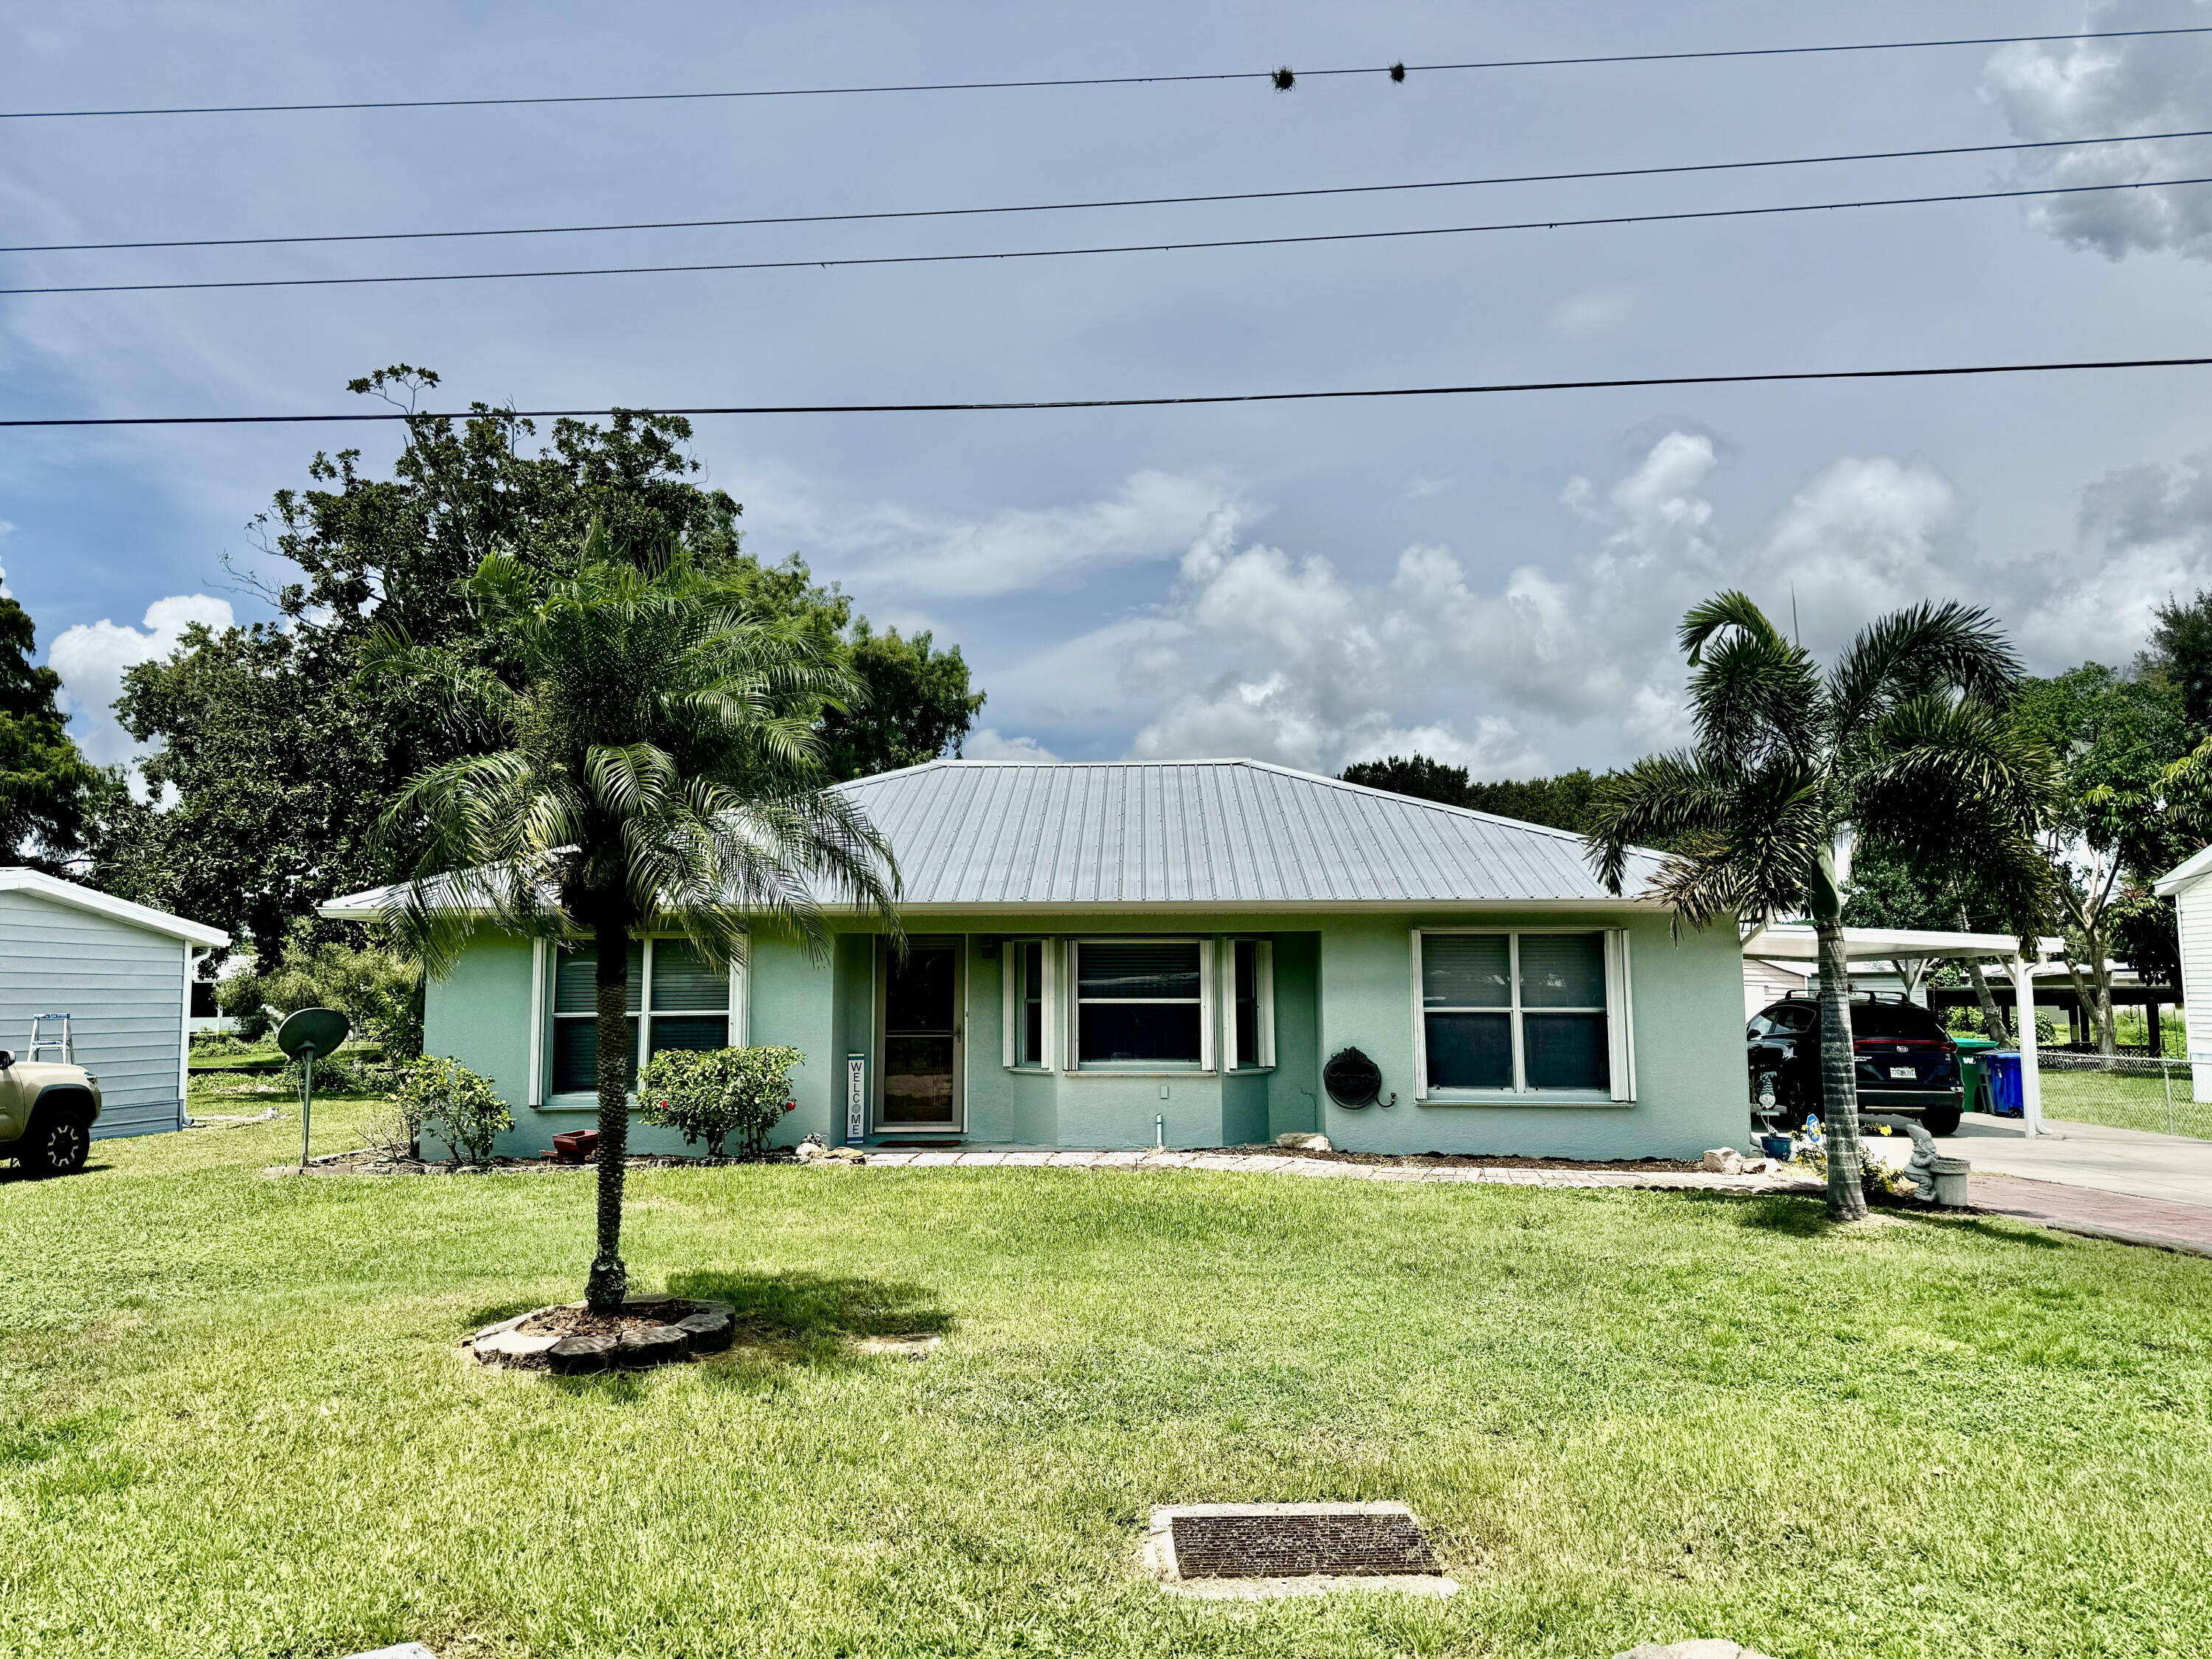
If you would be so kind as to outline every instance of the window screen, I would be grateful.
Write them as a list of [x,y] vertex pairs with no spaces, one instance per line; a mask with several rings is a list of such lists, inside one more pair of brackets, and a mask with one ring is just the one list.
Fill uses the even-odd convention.
[[[711,1051],[729,1046],[730,981],[727,972],[712,968],[687,939],[656,939],[629,943],[627,1006],[630,1012],[627,1078],[633,1085],[641,1056],[668,1050]],[[556,1094],[596,1093],[599,1046],[596,1020],[596,953],[591,946],[561,951],[555,965],[550,1092]]]
[[1424,933],[1420,939],[1421,1016],[1425,1086],[1431,1091],[1606,1093],[1612,1090],[1612,1042],[1606,934],[1592,933]]
[[1202,954],[1199,941],[1084,941],[1076,945],[1078,1063],[1199,1065],[1203,1059]]

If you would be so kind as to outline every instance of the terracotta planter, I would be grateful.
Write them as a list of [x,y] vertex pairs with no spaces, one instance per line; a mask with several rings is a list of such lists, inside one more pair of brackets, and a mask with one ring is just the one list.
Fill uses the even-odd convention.
[[556,1133],[553,1139],[556,1158],[565,1164],[580,1164],[587,1161],[595,1154],[601,1136],[596,1129]]

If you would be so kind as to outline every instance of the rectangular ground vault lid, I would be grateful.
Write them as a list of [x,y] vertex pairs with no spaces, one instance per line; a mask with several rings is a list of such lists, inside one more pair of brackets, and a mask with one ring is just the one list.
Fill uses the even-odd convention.
[[1191,1505],[1155,1509],[1152,1517],[1153,1552],[1163,1577],[1182,1580],[1363,1577],[1409,1578],[1437,1575],[1441,1569],[1416,1516],[1402,1502],[1352,1504],[1261,1504]]

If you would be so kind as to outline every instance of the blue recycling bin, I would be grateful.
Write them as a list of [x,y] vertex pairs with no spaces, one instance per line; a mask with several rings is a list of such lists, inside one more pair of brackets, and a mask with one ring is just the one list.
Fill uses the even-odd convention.
[[1978,1064],[1986,1080],[1989,1108],[1992,1114],[2001,1117],[2022,1118],[2025,1115],[2021,1054],[2018,1050],[1991,1049],[1978,1055]]

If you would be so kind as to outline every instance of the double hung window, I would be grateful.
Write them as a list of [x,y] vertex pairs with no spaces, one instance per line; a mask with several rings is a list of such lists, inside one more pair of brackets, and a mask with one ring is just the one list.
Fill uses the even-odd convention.
[[1053,1065],[1049,1041],[1053,1001],[1048,980],[1048,942],[1042,939],[1016,939],[1006,942],[1004,956],[1006,992],[1005,1007],[1005,1064],[1012,1069],[1047,1070]]
[[1629,1056],[1625,937],[1618,932],[1601,931],[1425,932],[1415,934],[1421,1094],[1425,1097],[1495,1093],[1578,1095],[1625,1100],[1633,1097]]
[[[688,939],[659,938],[629,942],[627,1076],[633,1085],[639,1065],[652,1054],[671,1049],[704,1051],[726,1048],[734,1042],[730,974],[711,968]],[[596,949],[588,945],[559,951],[554,974],[551,1048],[551,1092],[556,1095],[596,1091],[599,1046],[596,1017]]]
[[1073,942],[1073,1050],[1078,1067],[1146,1069],[1206,1069],[1211,1042],[1211,1004],[1205,992],[1212,955],[1210,942],[1195,939],[1095,939]]
[[1224,1062],[1227,1070],[1268,1068],[1275,1064],[1272,942],[1238,939],[1229,943],[1226,994],[1230,1014]]

